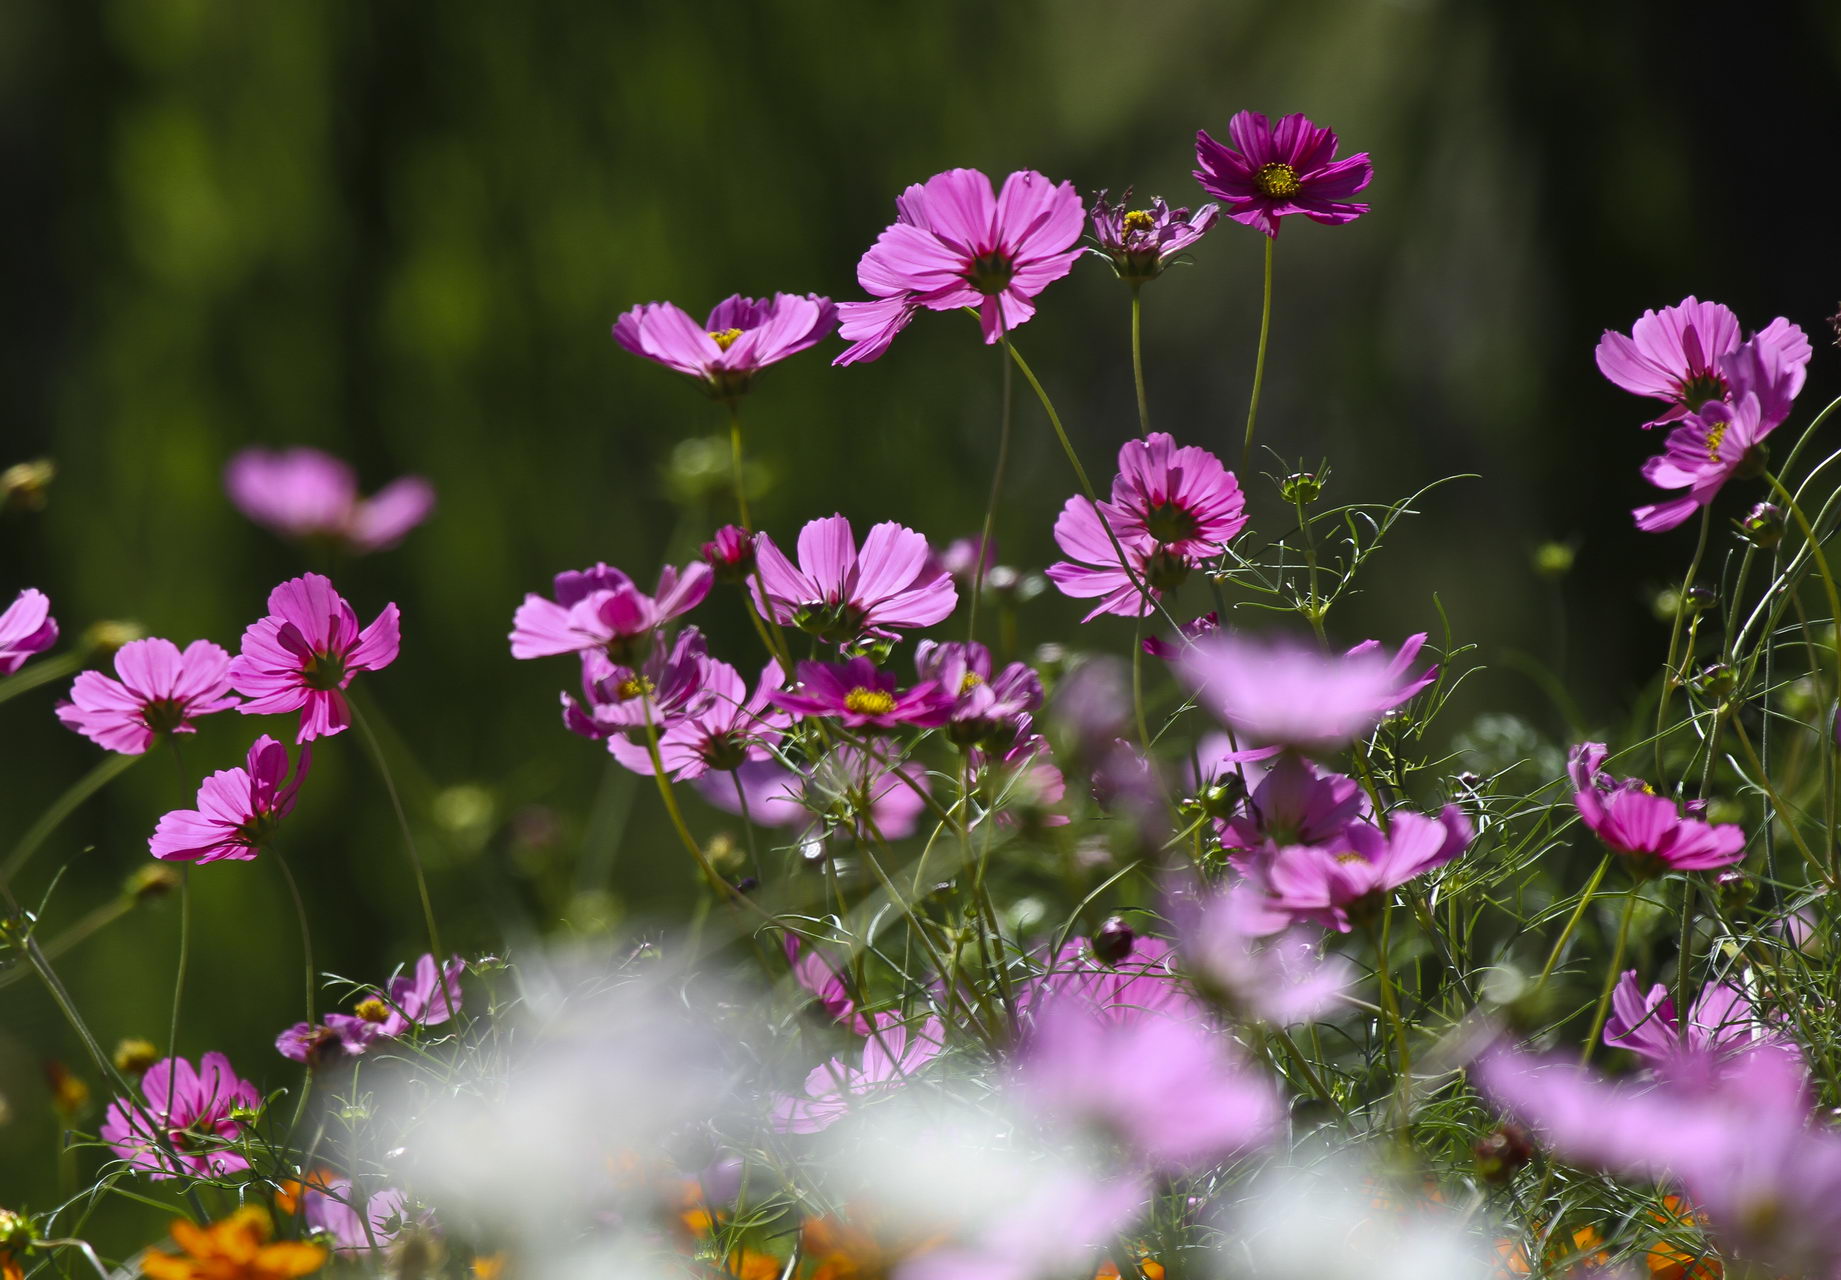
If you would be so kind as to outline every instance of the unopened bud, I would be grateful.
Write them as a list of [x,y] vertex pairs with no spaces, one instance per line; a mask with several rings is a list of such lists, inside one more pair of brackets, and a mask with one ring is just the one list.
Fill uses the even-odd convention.
[[56,474],[56,465],[49,459],[37,459],[15,464],[0,472],[0,509],[42,510],[46,504],[50,485]]
[[1193,798],[1184,805],[1185,815],[1203,816],[1214,819],[1226,819],[1233,815],[1245,795],[1245,782],[1238,773],[1228,773],[1199,788]]
[[1504,1182],[1532,1160],[1535,1149],[1531,1136],[1525,1128],[1511,1122],[1506,1122],[1477,1140],[1473,1148],[1480,1177],[1489,1182]]
[[1540,577],[1551,580],[1565,576],[1574,566],[1576,553],[1572,545],[1550,540],[1536,548],[1532,558],[1534,572]]
[[0,1207],[0,1250],[7,1250],[16,1253],[22,1252],[33,1242],[34,1236],[30,1221],[25,1215]]
[[1772,503],[1760,502],[1753,507],[1744,518],[1736,522],[1741,536],[1759,548],[1770,548],[1780,541],[1784,532],[1784,514],[1781,508]]
[[1737,673],[1729,664],[1716,663],[1704,667],[1689,680],[1689,688],[1698,698],[1709,704],[1716,704],[1724,701],[1737,687]]
[[1294,505],[1308,505],[1318,500],[1324,490],[1324,480],[1315,474],[1299,472],[1289,475],[1280,484],[1281,495],[1285,501]]
[[116,1069],[125,1076],[138,1079],[160,1059],[160,1053],[156,1046],[148,1040],[136,1038],[123,1038],[114,1049],[113,1060]]
[[1728,868],[1717,875],[1714,880],[1714,890],[1722,909],[1729,914],[1742,909],[1751,903],[1758,891],[1755,879],[1743,871],[1735,868]]
[[1713,588],[1694,586],[1681,593],[1680,605],[1684,613],[1691,614],[1706,612],[1718,606],[1718,593]]
[[1092,945],[1095,956],[1104,964],[1116,966],[1131,955],[1136,937],[1134,930],[1120,917],[1114,916],[1105,921],[1092,939]]
[[756,559],[755,534],[730,524],[718,530],[712,540],[703,544],[701,550],[702,557],[710,566],[717,578],[723,581],[735,583],[745,582],[754,571]]
[[165,864],[155,863],[138,869],[125,880],[123,890],[126,895],[138,902],[164,896],[178,887],[181,879],[179,871]]
[[105,620],[94,623],[82,633],[81,646],[92,655],[106,655],[115,652],[130,642],[144,637],[145,629],[138,622],[117,620]]

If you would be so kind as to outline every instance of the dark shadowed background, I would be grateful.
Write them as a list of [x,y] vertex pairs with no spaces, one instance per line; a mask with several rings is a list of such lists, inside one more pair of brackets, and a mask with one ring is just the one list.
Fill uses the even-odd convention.
[[[104,618],[232,647],[274,583],[311,563],[231,508],[219,483],[225,458],[245,445],[313,444],[353,460],[369,490],[406,471],[433,478],[440,510],[397,550],[328,568],[367,621],[388,600],[403,607],[403,657],[358,690],[386,731],[451,943],[477,954],[524,920],[591,934],[688,896],[691,870],[657,815],[657,799],[558,724],[568,662],[513,663],[504,640],[515,605],[556,571],[605,559],[647,580],[731,516],[725,475],[696,444],[721,429],[719,411],[676,376],[620,352],[607,328],[632,303],[669,297],[699,314],[729,292],[858,295],[853,269],[905,185],[959,164],[1200,202],[1190,175],[1197,127],[1221,134],[1235,110],[1304,111],[1374,157],[1373,213],[1342,229],[1292,221],[1282,235],[1260,438],[1293,460],[1331,458],[1333,500],[1391,500],[1445,474],[1480,473],[1432,494],[1330,625],[1344,642],[1437,628],[1434,591],[1486,666],[1447,726],[1498,709],[1558,734],[1564,721],[1524,669],[1551,664],[1590,725],[1616,724],[1665,643],[1650,598],[1682,570],[1693,534],[1637,535],[1646,406],[1599,379],[1591,357],[1599,333],[1691,292],[1730,303],[1750,329],[1787,314],[1817,341],[1805,406],[1841,389],[1824,322],[1841,294],[1833,208],[1813,194],[1836,137],[1841,8],[1818,0],[1702,19],[1690,7],[1331,0],[1266,4],[1042,0],[750,5],[26,2],[0,5],[0,220],[5,286],[1,462],[55,458],[49,506],[0,523],[0,594],[44,588],[69,639]],[[940,542],[976,529],[998,422],[999,361],[962,317],[923,315],[879,364],[832,370],[836,341],[771,371],[745,405],[751,450],[769,480],[755,514],[779,538],[821,513],[904,520]],[[304,878],[323,969],[371,981],[425,949],[415,897],[380,784],[352,734],[326,741],[281,848]],[[1236,458],[1258,326],[1260,237],[1226,222],[1145,296],[1146,354],[1153,425]],[[298,948],[281,878],[262,861],[211,866],[192,875],[196,927],[181,1051],[221,1048],[265,1088],[293,1083],[271,1041],[297,1015]],[[257,724],[231,714],[133,769],[48,843],[17,890],[34,902],[68,864],[44,915],[49,937],[104,901],[141,865],[158,814],[190,799],[200,773],[239,762]],[[1096,477],[1135,427],[1124,288],[1093,258],[1052,289],[1016,342],[1042,375]],[[102,1085],[35,984],[0,988],[0,1205],[55,1198],[54,1126],[40,1067],[55,1056]],[[60,967],[100,1036],[165,1038],[179,915],[172,901],[143,906],[64,957]],[[101,754],[51,717],[62,682],[0,706],[0,850]],[[1035,404],[1019,395],[1015,471],[997,529],[1004,561],[1035,569],[1055,558],[1049,528],[1074,483]],[[1077,606],[1049,593],[1025,608],[1022,640],[1073,642]],[[702,613],[717,649],[754,670],[738,600],[722,593]],[[1552,539],[1577,548],[1577,568],[1557,587],[1534,575],[1532,551]],[[1131,628],[1115,619],[1081,631],[1077,643],[1123,652]],[[1269,483],[1252,477],[1256,523],[1281,533]],[[692,801],[700,832],[723,824]]]

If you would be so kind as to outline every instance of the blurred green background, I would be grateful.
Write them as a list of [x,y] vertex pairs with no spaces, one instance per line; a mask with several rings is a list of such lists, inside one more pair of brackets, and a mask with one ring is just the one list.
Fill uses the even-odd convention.
[[[1600,331],[1693,292],[1734,305],[1751,329],[1788,314],[1818,342],[1805,404],[1841,386],[1823,322],[1841,292],[1833,210],[1813,196],[1834,146],[1841,9],[1823,0],[1771,6],[1741,23],[1728,7],[1291,0],[1287,3],[905,0],[887,4],[331,3],[16,0],[0,7],[0,163],[5,174],[5,432],[0,464],[49,455],[60,468],[46,508],[0,524],[0,592],[44,588],[69,640],[102,618],[234,647],[272,584],[309,566],[298,550],[247,524],[222,497],[220,469],[238,447],[311,443],[353,460],[369,490],[413,470],[439,486],[439,513],[396,550],[336,567],[336,580],[367,620],[389,599],[403,606],[403,658],[359,690],[386,727],[451,943],[477,953],[523,926],[593,932],[684,898],[690,872],[643,791],[557,721],[569,662],[513,663],[504,640],[515,604],[557,570],[606,559],[647,580],[731,516],[725,488],[682,502],[678,447],[720,429],[719,412],[681,379],[618,351],[607,327],[630,304],[669,297],[698,314],[729,292],[858,295],[853,270],[904,186],[952,165],[1018,169],[1195,204],[1191,138],[1242,108],[1306,112],[1374,156],[1373,214],[1341,229],[1291,222],[1282,238],[1260,438],[1292,459],[1333,460],[1333,500],[1387,500],[1457,471],[1482,474],[1431,497],[1331,627],[1345,642],[1436,627],[1433,591],[1488,666],[1459,713],[1509,709],[1558,734],[1564,725],[1515,656],[1555,665],[1589,723],[1614,722],[1660,658],[1651,595],[1681,572],[1693,535],[1637,536],[1646,407],[1597,378],[1591,353]],[[961,317],[924,315],[876,365],[829,369],[836,342],[771,371],[745,405],[751,449],[771,481],[755,513],[779,537],[821,513],[904,520],[940,542],[975,530],[990,474],[1000,366]],[[382,790],[352,734],[325,742],[282,847],[305,882],[322,969],[372,981],[425,949],[415,898]],[[1243,419],[1258,320],[1259,237],[1226,223],[1145,297],[1152,423],[1232,457]],[[280,876],[261,860],[194,873],[196,928],[181,1049],[221,1048],[265,1088],[291,1083],[271,1039],[298,1015],[296,936]],[[236,763],[259,725],[231,714],[186,741],[183,773],[157,752],[61,829],[17,889],[34,901],[67,863],[44,920],[49,937],[116,893],[162,810],[189,801],[199,773]],[[1124,287],[1087,259],[1018,335],[1098,477],[1134,424]],[[106,1093],[34,984],[0,988],[0,1204],[49,1204],[57,1183],[44,1061],[65,1060]],[[142,906],[60,964],[100,1036],[164,1038],[178,925],[173,901]],[[2,706],[0,848],[102,755],[51,718],[62,682]],[[1035,405],[1019,395],[1015,471],[998,529],[1004,561],[1037,569],[1052,558],[1051,519],[1074,485]],[[734,594],[719,595],[698,618],[745,671],[757,662]],[[1026,607],[1024,641],[1071,640],[1078,607],[1049,594]],[[1534,575],[1531,552],[1549,539],[1577,547],[1577,568],[1557,587]],[[1111,620],[1077,640],[1122,653],[1130,627]],[[1256,526],[1283,531],[1269,485],[1254,479]],[[689,801],[699,831],[725,825]]]

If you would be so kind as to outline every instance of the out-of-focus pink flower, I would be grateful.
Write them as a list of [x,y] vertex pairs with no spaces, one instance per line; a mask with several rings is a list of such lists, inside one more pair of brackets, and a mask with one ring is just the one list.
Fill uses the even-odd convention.
[[158,733],[195,733],[193,718],[237,706],[238,699],[229,695],[229,653],[206,639],[194,641],[182,652],[170,640],[151,638],[128,642],[115,653],[114,664],[119,680],[95,671],[84,671],[74,679],[70,701],[59,703],[56,712],[61,722],[104,748],[124,754],[144,754]]
[[1027,1109],[1053,1126],[1121,1141],[1147,1169],[1181,1171],[1203,1167],[1268,1143],[1277,1137],[1284,1112],[1274,1087],[1235,1058],[1224,1034],[1199,1021],[1156,1018],[1121,1021],[1101,1016],[1081,1001],[1055,1000],[1039,1011],[1017,1067],[1017,1086]]
[[316,1066],[332,1056],[344,1053],[345,1048],[337,1032],[329,1026],[302,1021],[292,1025],[277,1036],[275,1046],[278,1053],[290,1060]]
[[827,297],[779,293],[761,300],[734,295],[717,304],[701,327],[679,306],[666,301],[638,305],[620,316],[612,330],[615,341],[629,352],[701,380],[712,395],[723,400],[747,391],[759,370],[815,345],[834,330],[838,311]]
[[613,664],[634,667],[649,653],[655,632],[664,624],[698,606],[707,596],[714,578],[709,565],[698,560],[680,571],[672,566],[662,567],[654,595],[648,596],[622,571],[600,563],[581,572],[567,571],[555,575],[553,601],[530,592],[517,610],[510,639],[513,658],[528,659],[601,649]]
[[796,935],[789,933],[784,936],[784,949],[794,977],[800,986],[814,996],[827,1015],[838,1024],[859,1035],[867,1035],[874,1029],[870,1020],[860,1012],[849,995],[842,971],[815,948],[803,946]]
[[1286,847],[1243,861],[1248,886],[1264,895],[1260,903],[1268,914],[1264,922],[1249,913],[1244,926],[1259,932],[1274,932],[1296,921],[1309,921],[1340,932],[1350,932],[1356,922],[1373,917],[1390,891],[1464,853],[1475,832],[1460,809],[1447,805],[1436,820],[1404,809],[1390,813],[1387,833],[1365,823],[1350,824],[1333,845]]
[[1354,983],[1354,968],[1344,956],[1323,951],[1322,936],[1298,927],[1270,937],[1249,929],[1248,917],[1235,894],[1186,886],[1168,897],[1168,911],[1176,928],[1183,962],[1209,993],[1234,1012],[1280,1026],[1321,1019],[1331,1011]]
[[1088,250],[1110,262],[1120,279],[1136,284],[1158,277],[1175,257],[1201,238],[1216,223],[1220,210],[1216,204],[1205,205],[1192,213],[1187,207],[1172,209],[1161,196],[1153,199],[1147,208],[1130,209],[1132,191],[1128,187],[1117,204],[1109,204],[1104,189],[1096,195],[1091,212],[1091,224],[1097,247]]
[[911,1029],[894,1015],[872,1015],[857,1066],[837,1057],[813,1069],[805,1079],[803,1096],[779,1095],[773,1107],[774,1128],[781,1133],[812,1133],[827,1128],[850,1111],[872,1102],[906,1084],[908,1077],[939,1055],[944,1044],[941,1020],[931,1017],[918,1029]]
[[[1728,400],[1733,389],[1729,370],[1723,363],[1741,347],[1741,328],[1738,318],[1727,306],[1690,296],[1674,306],[1644,312],[1628,335],[1606,329],[1595,352],[1598,367],[1605,377],[1623,389],[1667,403],[1668,410],[1644,426],[1656,427],[1686,417],[1712,401]],[[1813,349],[1801,328],[1779,316],[1750,341],[1795,380],[1787,392],[1792,398],[1800,388]]]
[[1166,660],[1172,659],[1200,637],[1216,632],[1220,626],[1218,612],[1211,611],[1206,614],[1180,625],[1174,640],[1166,641],[1157,636],[1146,636],[1141,643],[1143,652],[1151,656]]
[[1230,217],[1276,238],[1283,217],[1301,213],[1315,222],[1332,225],[1346,223],[1367,212],[1370,206],[1350,200],[1372,181],[1372,163],[1366,152],[1335,160],[1338,139],[1334,131],[1316,126],[1302,114],[1285,115],[1274,126],[1262,112],[1240,111],[1229,123],[1230,146],[1221,144],[1204,131],[1198,131],[1195,178],[1207,192],[1227,202]]
[[1761,1043],[1781,1044],[1791,1054],[1799,1053],[1794,1044],[1765,1024],[1743,992],[1722,982],[1707,983],[1694,1003],[1686,1028],[1681,1027],[1667,986],[1657,983],[1645,994],[1638,987],[1636,969],[1626,970],[1614,988],[1610,1012],[1601,1035],[1606,1046],[1630,1050],[1663,1075],[1679,1082],[1684,1069],[1718,1068],[1724,1059]]
[[28,588],[23,590],[0,616],[0,676],[13,674],[28,660],[54,643],[59,633],[57,623],[50,615],[50,603],[48,597],[38,589]]
[[1744,830],[1733,824],[1712,825],[1694,816],[1684,816],[1677,803],[1652,791],[1637,778],[1614,779],[1602,769],[1609,752],[1603,743],[1587,742],[1572,748],[1568,772],[1575,789],[1574,802],[1585,824],[1610,848],[1627,856],[1633,871],[1644,876],[1666,870],[1679,871],[1707,870],[1743,861],[1745,840]]
[[1404,703],[1431,683],[1436,673],[1435,666],[1415,676],[1410,671],[1427,635],[1412,635],[1391,658],[1373,641],[1364,642],[1341,655],[1327,655],[1291,639],[1264,640],[1228,632],[1200,638],[1174,661],[1177,673],[1196,693],[1199,701],[1237,734],[1242,744],[1279,745],[1308,750],[1335,749],[1370,731],[1389,710]]
[[148,845],[154,858],[204,864],[225,859],[252,860],[278,824],[294,807],[297,793],[311,765],[311,749],[303,746],[292,781],[286,781],[289,770],[288,749],[264,734],[249,748],[245,766],[216,772],[204,780],[197,794],[197,810],[171,810],[160,819]]
[[384,1188],[362,1197],[349,1178],[337,1177],[319,1183],[309,1182],[301,1193],[301,1213],[309,1230],[330,1236],[336,1253],[347,1256],[358,1256],[382,1249],[394,1241],[404,1228],[413,1225],[408,1214],[408,1201],[404,1192],[395,1188]]
[[225,489],[233,502],[249,519],[289,538],[334,540],[355,554],[388,549],[428,517],[436,502],[434,486],[419,475],[396,479],[368,499],[360,498],[355,474],[345,462],[312,448],[297,447],[280,451],[252,448],[232,456],[224,472]]
[[370,625],[360,630],[356,613],[325,576],[310,573],[280,584],[268,596],[269,615],[250,625],[243,634],[241,654],[231,660],[228,671],[232,687],[249,699],[237,708],[243,714],[278,714],[298,709],[302,712],[297,742],[340,733],[350,725],[350,708],[342,692],[357,672],[381,670],[396,660],[400,646],[400,615],[395,603],[387,604]]
[[370,992],[357,1002],[351,1014],[328,1014],[324,1023],[338,1036],[347,1053],[361,1054],[377,1040],[403,1037],[413,1028],[431,1026],[445,1022],[462,1007],[460,980],[466,963],[457,955],[438,971],[433,954],[425,954],[418,960],[413,974],[401,974],[391,980],[383,990]]
[[1118,1239],[1141,1213],[1151,1192],[1139,1178],[1117,1177],[1102,1180],[1086,1172],[1063,1166],[1031,1188],[1020,1203],[992,1217],[982,1230],[965,1242],[915,1253],[894,1270],[894,1280],[1037,1280],[1041,1276],[1086,1274],[1092,1270],[1096,1255],[1116,1247]]
[[209,1052],[194,1065],[184,1058],[167,1058],[151,1066],[140,1080],[141,1099],[115,1099],[108,1108],[99,1135],[120,1158],[158,1181],[181,1175],[210,1178],[247,1169],[250,1162],[230,1145],[241,1139],[244,1125],[232,1115],[239,1110],[253,1112],[260,1104],[260,1096],[252,1085],[238,1077],[223,1053]]
[[896,628],[926,627],[942,620],[954,611],[958,596],[950,576],[935,566],[925,537],[893,521],[872,526],[859,553],[848,519],[840,515],[810,521],[802,528],[797,541],[798,568],[794,567],[767,534],[756,535],[758,582],[753,589],[758,608],[777,623],[794,626],[830,643],[847,644],[867,634],[893,638]]
[[1027,1018],[1056,1004],[1077,1004],[1096,1017],[1110,1022],[1131,1023],[1147,1019],[1201,1020],[1207,1012],[1185,977],[1175,969],[1176,952],[1168,941],[1151,937],[1133,937],[1125,954],[1110,963],[1098,956],[1091,941],[1076,936],[1044,961],[1042,971],[1017,982],[1015,996],[1019,1012]]
[[[769,660],[751,697],[741,675],[726,663],[710,660],[702,664],[703,689],[691,692],[682,708],[658,730],[658,757],[669,777],[679,780],[697,779],[710,770],[731,771],[751,762],[765,761],[790,724],[790,718],[774,708],[783,677],[777,661]],[[654,772],[651,755],[642,739],[615,735],[608,739],[608,749],[623,766],[647,777]]]
[[910,187],[897,199],[898,216],[864,255],[858,266],[858,282],[876,300],[839,304],[842,334],[854,344],[833,362],[841,365],[879,357],[918,306],[937,311],[978,308],[987,344],[1027,321],[1035,312],[1034,296],[1068,273],[1077,257],[1083,205],[1071,183],[1055,184],[1033,170],[1011,173],[997,193],[985,173],[970,169],[952,169]]
[[932,681],[924,681],[906,690],[900,690],[894,673],[880,670],[868,658],[852,658],[840,663],[799,662],[797,686],[791,691],[776,691],[770,696],[775,705],[802,716],[836,717],[851,728],[893,729],[901,726],[936,727],[948,721],[954,698]]
[[710,663],[704,638],[695,627],[685,627],[669,650],[656,646],[638,668],[614,664],[599,648],[582,651],[583,698],[580,703],[566,693],[561,696],[565,727],[595,741],[645,725],[649,717],[656,726],[669,725],[705,696]]

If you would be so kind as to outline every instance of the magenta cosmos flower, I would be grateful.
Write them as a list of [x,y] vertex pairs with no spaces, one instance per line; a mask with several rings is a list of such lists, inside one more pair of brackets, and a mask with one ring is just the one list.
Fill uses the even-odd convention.
[[306,1183],[301,1195],[301,1214],[309,1230],[330,1237],[336,1252],[345,1256],[359,1256],[390,1245],[404,1229],[415,1224],[405,1192],[388,1186],[365,1197],[355,1189],[350,1179],[341,1177]]
[[934,1018],[912,1030],[895,1016],[871,1014],[869,1028],[856,1066],[836,1057],[812,1070],[804,1081],[804,1096],[782,1095],[775,1102],[772,1119],[775,1130],[784,1133],[812,1133],[825,1129],[852,1110],[886,1095],[906,1084],[907,1078],[940,1053],[944,1042],[941,1020]]
[[859,552],[849,521],[840,514],[807,522],[798,536],[796,569],[767,534],[756,535],[758,579],[752,589],[758,608],[780,625],[794,625],[828,643],[846,644],[868,634],[892,639],[896,628],[926,627],[945,619],[957,605],[958,594],[950,576],[934,564],[925,537],[897,523],[887,522],[872,526]]
[[265,734],[250,747],[245,766],[219,771],[204,780],[197,794],[197,809],[170,811],[161,818],[148,845],[154,858],[203,864],[224,859],[251,860],[279,822],[293,809],[299,788],[311,766],[311,749],[303,746],[292,781],[286,781],[289,770],[288,749]]
[[249,1161],[232,1147],[242,1134],[243,1126],[233,1113],[257,1109],[261,1097],[252,1085],[238,1077],[223,1053],[206,1053],[195,1066],[183,1058],[169,1058],[153,1064],[139,1081],[142,1100],[117,1099],[109,1105],[99,1136],[113,1148],[117,1156],[158,1181],[180,1175],[213,1177],[248,1169]]
[[554,601],[529,593],[515,615],[510,639],[513,658],[528,659],[599,649],[615,664],[630,666],[643,659],[650,649],[653,634],[660,626],[698,606],[708,595],[713,579],[709,565],[698,561],[680,570],[668,565],[661,570],[654,596],[644,595],[627,575],[602,563],[580,572],[566,571],[554,577]]
[[729,398],[745,393],[758,371],[806,349],[828,336],[837,325],[837,309],[827,297],[779,293],[761,301],[735,294],[716,305],[702,326],[672,302],[653,302],[637,306],[620,316],[613,327],[613,339],[629,352],[701,380],[715,398]]
[[59,633],[57,623],[51,618],[49,598],[37,589],[28,588],[21,591],[14,601],[0,616],[0,675],[12,675],[28,660],[54,643]]
[[1119,278],[1135,285],[1159,276],[1175,257],[1201,238],[1217,221],[1220,207],[1211,203],[1191,213],[1188,208],[1171,209],[1161,196],[1156,198],[1145,208],[1130,208],[1132,191],[1128,187],[1117,204],[1108,204],[1106,190],[1096,195],[1091,213],[1091,224],[1097,247],[1088,250],[1110,262]]
[[1230,146],[1216,141],[1206,131],[1198,131],[1195,178],[1203,188],[1228,203],[1230,217],[1276,238],[1282,217],[1300,213],[1316,222],[1333,225],[1349,222],[1369,210],[1369,206],[1349,200],[1372,180],[1372,165],[1367,152],[1336,160],[1337,136],[1331,130],[1316,126],[1302,114],[1284,115],[1275,127],[1263,113],[1242,110],[1229,123]]
[[246,628],[240,655],[230,661],[229,673],[232,686],[250,699],[238,708],[243,714],[275,714],[301,710],[298,743],[342,732],[350,724],[350,708],[342,692],[357,672],[380,670],[394,662],[400,649],[399,612],[395,603],[387,604],[371,624],[361,630],[355,612],[324,575],[308,574],[280,584],[268,596],[269,615]]
[[854,344],[833,362],[837,365],[878,358],[918,307],[939,311],[977,307],[987,344],[1027,321],[1035,312],[1034,296],[1067,274],[1077,257],[1083,205],[1071,183],[1054,184],[1035,171],[1012,172],[996,194],[987,175],[973,169],[953,169],[910,187],[897,200],[898,216],[860,260],[857,280],[875,301],[839,304],[840,334]]
[[[1732,386],[1722,362],[1741,347],[1741,330],[1737,315],[1720,303],[1702,302],[1691,295],[1677,305],[1642,314],[1628,335],[1606,330],[1595,352],[1597,365],[1606,378],[1627,391],[1663,401],[1670,407],[1657,418],[1643,425],[1654,427],[1688,416],[1710,401],[1729,399]],[[1773,355],[1796,379],[1791,395],[1799,391],[1812,348],[1802,329],[1780,316],[1753,337],[1752,342]]]
[[1761,1018],[1741,990],[1720,981],[1707,984],[1694,1002],[1686,1028],[1681,1027],[1670,991],[1663,983],[1653,984],[1645,994],[1638,985],[1636,969],[1626,970],[1614,988],[1610,1014],[1602,1031],[1603,1041],[1608,1047],[1628,1049],[1672,1082],[1699,1083],[1706,1067],[1718,1068],[1734,1055],[1761,1044],[1779,1044],[1787,1053],[1800,1054],[1796,1046]]
[[657,645],[639,667],[615,665],[600,649],[585,650],[581,655],[583,698],[580,703],[565,692],[561,697],[565,726],[577,734],[595,740],[642,727],[649,719],[657,726],[668,724],[704,697],[709,662],[706,642],[697,627],[687,626],[669,649]]
[[1448,863],[1464,852],[1475,833],[1470,821],[1456,806],[1446,806],[1436,820],[1407,810],[1390,813],[1387,833],[1367,824],[1352,824],[1331,845],[1289,846],[1245,861],[1241,923],[1251,932],[1274,932],[1304,920],[1344,933],[1375,916],[1390,892],[1424,873]]
[[1240,744],[1277,745],[1315,751],[1340,747],[1372,729],[1388,711],[1407,701],[1434,680],[1436,667],[1413,676],[1412,668],[1426,637],[1424,632],[1409,638],[1391,658],[1372,640],[1339,655],[1327,655],[1290,639],[1265,640],[1224,632],[1201,638],[1175,659],[1176,670],[1205,706],[1238,735]]
[[60,703],[55,711],[62,723],[108,750],[130,755],[145,753],[158,733],[194,733],[193,718],[237,706],[238,699],[229,695],[229,653],[208,640],[193,641],[183,652],[170,640],[151,638],[129,642],[116,652],[114,664],[119,680],[95,671],[83,671],[74,680],[70,701]]
[[460,978],[466,965],[457,954],[444,966],[437,966],[433,954],[425,954],[418,960],[413,974],[401,974],[391,979],[384,990],[373,991],[359,1000],[351,1014],[328,1014],[326,1024],[338,1035],[349,1053],[361,1053],[376,1040],[397,1038],[408,1034],[412,1029],[442,1024],[461,1008]]
[[347,463],[315,449],[299,447],[278,451],[253,448],[239,452],[227,464],[223,478],[227,494],[246,517],[288,538],[331,540],[358,554],[388,549],[426,519],[436,505],[433,484],[419,476],[406,476],[393,481],[370,498],[360,498],[355,473]]
[[936,727],[948,721],[955,700],[934,681],[924,681],[907,690],[900,690],[894,673],[879,670],[869,659],[858,657],[841,663],[799,662],[797,688],[793,691],[774,691],[770,696],[775,705],[803,716],[835,717],[851,728],[893,729],[901,726]]
[[1602,769],[1609,752],[1603,743],[1587,742],[1572,748],[1568,772],[1575,789],[1574,802],[1585,824],[1612,850],[1626,855],[1632,870],[1641,877],[1668,871],[1706,870],[1742,862],[1746,836],[1740,827],[1730,824],[1711,825],[1695,816],[1686,816],[1673,800],[1654,793],[1646,783],[1634,778],[1614,779]]
[[[771,758],[771,750],[791,724],[788,715],[773,708],[783,677],[777,660],[770,660],[763,670],[753,696],[749,696],[745,680],[731,665],[710,659],[703,665],[702,686],[657,729],[659,758],[667,774],[675,780],[697,779],[711,770],[728,771]],[[608,739],[608,750],[621,764],[639,774],[651,777],[655,770],[645,740],[616,735]]]

